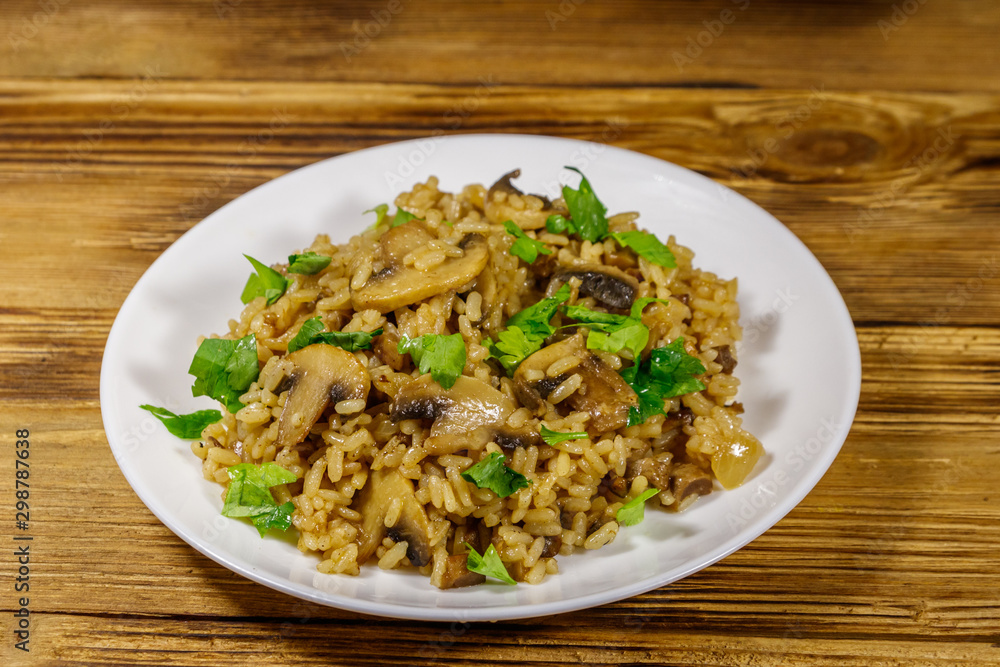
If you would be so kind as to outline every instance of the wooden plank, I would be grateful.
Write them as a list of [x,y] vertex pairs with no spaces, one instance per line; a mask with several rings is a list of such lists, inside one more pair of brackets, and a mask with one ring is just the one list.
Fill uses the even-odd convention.
[[[446,87],[351,84],[249,84],[154,82],[139,103],[127,102],[141,82],[67,82],[57,90],[48,82],[0,82],[0,109],[20,121],[0,126],[0,204],[6,215],[2,241],[12,260],[0,264],[0,278],[12,287],[5,296],[6,307],[31,308],[41,291],[54,306],[116,307],[145,267],[176,238],[205,215],[254,186],[297,167],[368,145],[444,132],[492,131],[517,116],[520,131],[606,141],[679,163],[721,181],[768,208],[808,245],[833,275],[856,321],[958,326],[1000,323],[1000,235],[996,172],[1000,151],[1000,97],[981,95],[930,95],[625,89],[610,97],[601,89]],[[80,277],[68,286],[61,271],[38,271],[38,267],[68,266]],[[475,101],[476,109],[463,118],[455,114]],[[46,231],[46,244],[37,244],[38,229]],[[78,234],[83,213],[87,221],[86,234]],[[112,124],[102,131],[100,117]]]
[[[8,0],[0,13],[0,76],[21,77],[130,78],[151,68],[178,79],[360,81],[474,84],[487,76],[506,84],[718,86],[857,89],[859,85],[886,90],[1000,91],[1000,54],[994,45],[1000,17],[996,4],[978,1],[877,3],[862,1],[796,4],[733,1],[660,3],[653,0],[627,0],[611,3],[556,0],[456,3],[439,0],[372,0],[321,4],[300,0],[287,0],[279,9],[262,0],[232,0],[134,3],[123,0],[87,2]],[[106,48],[112,34],[116,48]]]

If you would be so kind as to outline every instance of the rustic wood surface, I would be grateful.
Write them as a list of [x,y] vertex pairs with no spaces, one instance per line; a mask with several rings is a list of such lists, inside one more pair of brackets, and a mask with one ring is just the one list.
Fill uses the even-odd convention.
[[[0,585],[2,664],[241,664],[974,665],[1000,664],[1000,416],[1000,5],[990,0],[807,2],[510,2],[238,0],[130,1],[6,0],[0,8],[0,437],[3,444]],[[672,585],[601,608],[527,621],[456,625],[385,620],[304,603],[241,578],[197,553],[165,528],[136,497],[114,463],[101,422],[98,381],[105,339],[121,302],[151,261],[205,215],[260,183],[322,158],[434,132],[517,132],[602,140],[693,168],[744,194],[776,215],[815,252],[843,293],[857,326],[863,361],[863,386],[857,419],[838,459],[812,493],[776,526],[730,558]],[[30,654],[15,650],[14,433],[31,429]]]

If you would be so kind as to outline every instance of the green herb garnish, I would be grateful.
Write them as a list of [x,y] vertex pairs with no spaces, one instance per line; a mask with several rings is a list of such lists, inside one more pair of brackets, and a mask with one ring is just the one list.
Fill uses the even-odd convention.
[[635,300],[628,316],[597,312],[583,306],[568,306],[563,309],[564,314],[590,329],[587,340],[587,349],[596,349],[612,353],[627,349],[631,351],[633,359],[638,360],[648,342],[650,333],[648,328],[642,322],[641,315],[644,308],[652,302],[663,300],[648,297]]
[[608,230],[607,210],[595,194],[591,185],[581,171],[573,167],[564,167],[579,174],[581,178],[580,188],[575,190],[567,186],[563,186],[562,191],[573,223],[580,237],[593,243],[607,236]]
[[621,525],[630,526],[635,525],[643,521],[645,502],[649,499],[659,494],[660,490],[653,488],[645,491],[635,498],[623,505],[616,513],[616,519]]
[[546,220],[546,228],[550,233],[563,234],[561,233],[571,234],[578,233],[578,229],[574,223],[560,214],[552,214]]
[[398,209],[397,212],[392,221],[390,227],[393,228],[400,226],[416,218],[416,216],[402,209]]
[[532,482],[520,473],[509,468],[505,464],[505,456],[499,452],[493,452],[460,474],[462,478],[473,483],[479,488],[488,488],[502,498],[509,496],[518,490],[529,486]]
[[291,525],[291,516],[294,509],[293,503],[289,501],[281,505],[277,504],[269,490],[273,486],[294,482],[297,478],[295,474],[272,462],[259,465],[245,463],[232,466],[227,469],[230,480],[222,511],[223,516],[235,518],[245,517],[250,519],[262,537],[271,527],[286,531]]
[[371,209],[362,212],[365,213],[375,213],[377,217],[375,222],[370,228],[375,228],[382,224],[385,217],[386,217],[388,210],[388,204],[383,203],[378,205]]
[[283,295],[291,281],[287,279],[279,272],[244,254],[256,270],[249,277],[241,295],[241,301],[246,305],[259,296],[264,296],[268,305],[272,304]]
[[545,298],[533,305],[520,311],[506,321],[506,329],[498,334],[496,342],[490,344],[491,356],[499,361],[510,376],[516,369],[525,358],[541,348],[546,338],[556,331],[549,322],[561,305],[569,299],[571,292],[568,284],[563,284],[553,296]]
[[140,408],[148,411],[161,421],[170,433],[179,438],[191,440],[200,438],[202,431],[209,425],[217,422],[223,417],[219,410],[203,410],[184,415],[178,415],[164,408],[143,404]]
[[530,264],[536,260],[539,254],[547,255],[552,254],[552,250],[542,242],[530,237],[516,224],[509,220],[504,222],[504,226],[507,232],[515,236],[515,240],[510,249],[511,254],[525,261]]
[[485,575],[499,580],[510,585],[516,585],[516,581],[512,578],[506,568],[503,564],[495,547],[492,543],[487,548],[482,556],[468,543],[464,543],[469,550],[466,567],[468,571]]
[[550,429],[543,424],[540,430],[540,435],[544,442],[549,445],[553,445],[570,440],[580,439],[589,437],[587,432],[558,432]]
[[290,353],[313,344],[321,343],[335,346],[350,351],[370,349],[373,338],[384,331],[380,328],[373,332],[327,332],[320,316],[316,316],[305,321],[296,334],[289,342],[286,352]]
[[678,338],[666,347],[655,348],[651,351],[649,359],[621,371],[621,375],[636,393],[639,399],[639,406],[630,408],[628,422],[628,426],[644,423],[648,417],[657,414],[664,414],[664,403],[666,399],[702,390],[706,385],[695,376],[704,373],[706,369],[700,360],[685,352],[683,338]]
[[630,248],[638,254],[653,263],[668,268],[676,268],[676,260],[669,248],[665,245],[654,235],[644,231],[626,231],[624,232],[614,232],[607,234],[618,242],[621,246]]
[[460,332],[452,335],[427,334],[411,340],[403,334],[397,347],[399,353],[409,353],[417,364],[421,373],[430,373],[433,379],[445,389],[450,389],[464,370],[467,356],[465,342]]
[[332,258],[328,256],[309,251],[302,254],[293,254],[288,257],[289,265],[287,271],[291,273],[307,275],[313,275],[325,268],[331,263]]
[[206,339],[202,342],[193,359],[188,372],[196,378],[192,388],[192,396],[208,396],[223,403],[229,412],[234,413],[244,407],[239,398],[259,376],[259,368],[256,339],[252,333],[239,340],[215,339]]

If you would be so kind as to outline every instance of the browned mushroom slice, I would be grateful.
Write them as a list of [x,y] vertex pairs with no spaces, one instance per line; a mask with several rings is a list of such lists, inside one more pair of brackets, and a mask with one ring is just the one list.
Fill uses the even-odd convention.
[[[362,564],[370,558],[387,535],[397,542],[407,541],[407,557],[414,566],[424,566],[430,561],[431,548],[430,541],[430,524],[425,510],[416,498],[412,481],[405,477],[396,469],[383,469],[371,471],[365,485],[355,497],[351,507],[362,515],[362,523],[360,527],[358,565]],[[388,527],[385,523],[394,501],[401,502],[398,518]]]
[[[383,239],[383,254],[384,268],[373,274],[361,288],[352,291],[352,303],[355,310],[373,309],[383,313],[456,289],[474,280],[486,267],[489,255],[487,241],[481,234],[473,233],[465,236],[458,246],[463,252],[462,256],[449,258],[435,267],[424,271],[403,264],[403,259],[414,240],[408,237]],[[388,231],[385,236],[411,226],[412,222]],[[422,232],[411,232],[416,236],[420,236]]]
[[638,291],[638,281],[620,269],[610,266],[594,264],[585,264],[577,266],[564,268],[554,273],[546,293],[551,295],[564,283],[574,277],[581,281],[579,290],[581,294],[589,296],[612,308],[626,310],[630,309]]
[[682,463],[673,467],[670,473],[670,490],[675,499],[679,503],[692,494],[703,496],[711,493],[713,486],[712,477],[696,465],[688,463]]
[[513,429],[506,426],[506,420],[514,410],[514,405],[504,394],[479,379],[460,375],[451,389],[446,390],[427,374],[406,385],[395,398],[390,410],[390,419],[394,422],[409,419],[433,419],[429,435],[422,445],[433,455],[449,454],[463,450],[478,451],[488,442],[495,440],[509,446],[513,443],[535,444],[538,435],[526,429]]
[[330,403],[351,400],[367,400],[370,384],[370,377],[366,369],[354,355],[340,348],[324,344],[313,344],[287,355],[286,359],[295,365],[290,377],[291,386],[279,419],[277,442],[278,448],[288,448],[302,441]]
[[[541,195],[528,195],[538,198],[542,203],[542,207],[538,209],[530,208],[519,209],[509,203],[509,195],[526,196],[523,192],[511,184],[511,179],[518,178],[521,173],[520,169],[516,169],[501,177],[497,182],[492,185],[487,193],[484,209],[487,219],[496,224],[501,224],[509,219],[523,229],[531,230],[543,228],[549,216],[556,213],[566,214],[566,211],[554,208],[547,198]],[[496,196],[502,192],[505,196]]]
[[[634,391],[618,374],[586,347],[583,333],[577,333],[569,338],[541,349],[524,360],[513,375],[515,392],[522,404],[535,411],[542,405],[542,401],[564,380],[574,373],[580,374],[585,392],[575,391],[565,400],[573,409],[591,414],[590,428],[594,432],[603,433],[621,428],[627,424],[629,408],[638,405],[638,399]],[[545,373],[553,362],[575,356],[581,363],[566,373],[552,378]]]
[[486,579],[485,575],[469,571],[467,567],[467,554],[457,554],[448,557],[440,580],[437,584],[440,589],[447,589],[472,586],[484,583]]
[[630,481],[640,475],[646,478],[649,484],[658,489],[670,491],[672,487],[671,464],[671,454],[661,456],[651,456],[629,462],[626,473],[626,477]]

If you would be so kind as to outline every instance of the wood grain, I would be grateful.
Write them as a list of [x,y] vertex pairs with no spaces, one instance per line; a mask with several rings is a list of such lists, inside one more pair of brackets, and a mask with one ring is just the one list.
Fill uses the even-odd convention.
[[[15,558],[0,556],[0,664],[677,665],[1000,665],[1000,516],[994,471],[1000,469],[1000,198],[1000,5],[986,0],[801,2],[501,1],[470,3],[423,1],[189,0],[135,3],[124,0],[11,0],[0,7],[0,442],[7,444],[18,427],[32,431],[31,654],[13,650]],[[474,132],[526,133],[580,138],[636,150],[698,171],[757,202],[789,227],[823,263],[842,293],[857,326],[863,364],[861,403],[847,442],[825,477],[793,511],[760,538],[717,564],[672,585],[598,608],[539,619],[472,625],[406,622],[363,616],[296,600],[251,582],[213,563],[173,535],[137,498],[114,462],[100,417],[99,376],[105,340],[118,309],[141,274],[170,244],[212,211],[263,182],[321,159],[396,140]],[[0,478],[0,498],[15,497],[10,457]],[[12,503],[4,513],[3,553],[12,552]]]

